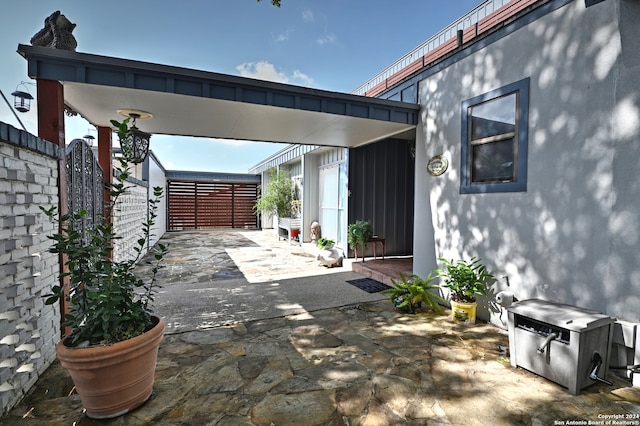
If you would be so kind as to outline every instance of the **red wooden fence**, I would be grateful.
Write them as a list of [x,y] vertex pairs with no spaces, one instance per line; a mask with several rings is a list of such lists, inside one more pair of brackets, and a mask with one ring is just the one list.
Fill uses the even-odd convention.
[[258,184],[170,181],[168,186],[169,222],[168,230],[204,229],[220,227],[229,228],[257,228],[257,217],[253,207],[258,197]]

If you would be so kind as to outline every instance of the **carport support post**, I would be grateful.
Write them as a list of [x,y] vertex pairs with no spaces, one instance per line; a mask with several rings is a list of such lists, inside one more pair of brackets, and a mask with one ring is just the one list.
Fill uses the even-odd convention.
[[[60,215],[68,213],[67,185],[65,148],[64,101],[64,92],[63,87],[58,81],[41,79],[37,79],[37,88],[38,132],[38,136],[43,139],[53,143],[59,146],[62,153],[58,160],[58,195],[59,199],[58,210]],[[69,309],[65,296],[60,301],[61,323]],[[67,271],[66,264],[66,256],[59,254],[60,273]],[[60,278],[60,285],[68,289],[65,285],[69,278]],[[61,327],[61,331],[65,335],[70,332],[70,328],[65,329]]]
[[[113,178],[112,142],[112,129],[108,127],[97,126],[98,134],[98,162],[103,171],[104,191],[103,197],[104,201],[104,216],[107,220],[112,221],[112,209],[108,208],[111,200],[109,186],[112,182]],[[114,252],[110,251],[109,254],[109,258],[112,258]]]
[[108,127],[97,127],[98,135],[98,161],[103,171],[104,183],[105,183],[104,202],[105,207],[109,205],[110,199],[110,193],[107,189],[107,184],[111,184],[113,175],[112,148],[112,129]]

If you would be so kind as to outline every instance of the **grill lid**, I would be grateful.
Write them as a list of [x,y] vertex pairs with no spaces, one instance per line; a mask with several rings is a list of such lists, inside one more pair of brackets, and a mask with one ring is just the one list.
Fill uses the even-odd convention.
[[608,324],[612,324],[615,320],[607,315],[591,310],[581,308],[570,305],[557,303],[538,299],[529,299],[516,302],[508,308],[508,312],[518,315],[534,319],[538,321],[550,324],[573,331],[582,332],[600,327]]

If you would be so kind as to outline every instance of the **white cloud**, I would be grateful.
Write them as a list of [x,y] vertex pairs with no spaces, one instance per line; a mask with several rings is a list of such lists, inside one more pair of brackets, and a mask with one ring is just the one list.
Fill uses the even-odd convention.
[[241,76],[258,79],[283,83],[296,84],[307,86],[311,86],[313,83],[313,79],[299,70],[295,70],[292,75],[288,75],[284,72],[278,71],[274,65],[266,61],[261,61],[257,62],[250,62],[244,63],[236,67]]
[[313,79],[311,78],[307,75],[298,70],[294,70],[294,72],[292,78],[295,82],[304,86],[311,86],[313,83]]
[[274,65],[266,61],[261,61],[257,62],[250,62],[244,63],[236,67],[240,73],[241,76],[246,77],[276,82],[287,83],[289,79],[284,73],[277,71]]
[[316,43],[321,46],[327,44],[332,44],[336,42],[337,41],[337,37],[333,34],[326,34],[316,39]]
[[283,42],[289,39],[291,34],[293,33],[293,30],[291,29],[287,29],[284,33],[278,34],[274,36],[272,36],[274,41],[277,43]]
[[312,11],[308,9],[304,11],[303,11],[302,15],[303,21],[308,22],[313,22],[314,20],[314,16]]

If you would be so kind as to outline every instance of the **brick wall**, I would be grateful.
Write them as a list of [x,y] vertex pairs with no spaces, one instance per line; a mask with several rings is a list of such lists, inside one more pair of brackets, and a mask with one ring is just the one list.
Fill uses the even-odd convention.
[[49,253],[47,249],[51,244],[46,236],[53,232],[55,226],[40,210],[38,206],[49,207],[58,205],[58,192],[57,185],[59,148],[53,144],[0,122],[0,405],[3,415],[21,399],[55,358],[55,345],[60,337],[60,314],[58,304],[45,305],[42,296],[48,293],[57,280],[59,265],[57,256]]
[[142,228],[141,224],[147,220],[147,208],[148,186],[143,182],[133,179],[127,182],[129,188],[127,192],[120,197],[114,216],[114,231],[123,238],[115,241],[114,260],[121,261],[131,259],[135,257],[134,247],[137,247],[137,240],[142,237]]

